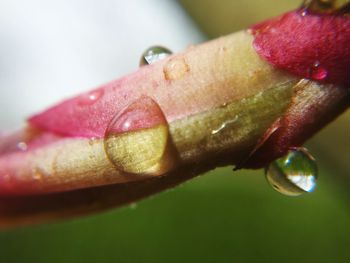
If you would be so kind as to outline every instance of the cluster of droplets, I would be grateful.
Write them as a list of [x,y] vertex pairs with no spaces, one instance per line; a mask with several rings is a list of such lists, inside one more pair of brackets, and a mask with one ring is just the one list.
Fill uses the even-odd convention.
[[[161,109],[159,105],[150,97],[142,97],[137,100],[128,106],[120,113],[115,116],[108,125],[105,136],[105,151],[109,159],[120,171],[131,174],[140,175],[158,175],[166,172],[172,169],[176,159],[171,148],[171,144],[169,138],[169,128]],[[292,196],[297,196],[311,192],[315,189],[317,177],[317,165],[315,160],[305,148],[296,148],[290,150],[285,156],[276,160],[268,165],[265,170],[267,180],[272,187],[277,191],[285,195]],[[165,58],[171,54],[171,51],[163,47],[157,46],[153,46],[145,51],[141,57],[140,66],[151,64]],[[310,68],[310,78],[317,80],[322,80],[326,78],[328,73],[320,64],[318,61]],[[86,95],[82,103],[92,104],[103,94],[93,92]],[[236,120],[225,123],[217,129],[212,131],[213,136]],[[158,124],[147,127],[147,120],[158,120]]]
[[269,164],[266,168],[266,176],[267,180],[272,187],[277,191],[285,195],[292,196],[298,196],[303,194],[312,192],[316,188],[317,172],[317,165],[315,160],[308,151],[304,148],[297,148],[289,151],[284,157],[280,158]]
[[302,15],[306,15],[310,13],[319,14],[349,14],[350,12],[350,1],[348,0],[304,0],[303,3],[301,10],[302,10]]

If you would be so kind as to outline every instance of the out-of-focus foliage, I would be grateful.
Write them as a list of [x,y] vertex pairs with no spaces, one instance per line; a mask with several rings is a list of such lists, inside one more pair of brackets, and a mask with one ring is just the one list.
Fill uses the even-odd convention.
[[141,202],[134,208],[126,208],[79,220],[18,230],[0,234],[0,250],[2,261],[7,263],[16,262],[54,263],[63,262],[175,262],[300,262],[341,262],[350,257],[350,252],[348,248],[350,212],[348,204],[332,182],[324,177],[325,169],[321,167],[321,178],[317,191],[299,198],[286,197],[272,190],[268,185],[261,171],[255,173],[239,172],[234,174],[230,169],[219,169],[175,189]]
[[280,14],[288,10],[294,9],[300,5],[303,1],[293,0],[250,0],[246,1],[242,0],[221,0],[217,1],[207,0],[180,0],[181,4],[185,7],[190,16],[199,24],[201,29],[210,37],[216,37],[227,34],[246,28],[250,25],[263,20]]

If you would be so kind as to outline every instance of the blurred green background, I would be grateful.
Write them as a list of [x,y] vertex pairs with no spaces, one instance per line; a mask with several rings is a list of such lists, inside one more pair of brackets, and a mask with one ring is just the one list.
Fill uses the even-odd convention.
[[[348,162],[349,152],[350,116],[349,112],[312,139],[308,146],[318,160],[320,173],[319,183],[316,192],[296,198],[286,197],[276,192],[267,184],[262,171],[241,171],[233,173],[230,168],[218,169],[176,188],[143,201],[134,206],[117,209],[90,217],[70,221],[0,232],[0,262],[173,262],[348,262],[350,255],[350,232],[349,167]],[[184,0],[180,1],[194,20],[209,38],[229,33],[267,17],[275,15],[298,5],[298,1],[276,1],[271,0],[251,1],[222,0],[218,1],[202,0]]]

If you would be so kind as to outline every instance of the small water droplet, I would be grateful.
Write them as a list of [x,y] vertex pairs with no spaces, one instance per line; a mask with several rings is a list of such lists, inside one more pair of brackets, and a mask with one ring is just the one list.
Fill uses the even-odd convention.
[[144,51],[144,52],[141,57],[139,65],[142,66],[154,63],[167,57],[171,55],[172,53],[170,50],[164,47],[160,46],[153,46]]
[[311,192],[315,189],[316,185],[317,175],[317,165],[315,160],[305,148],[298,148],[289,151],[287,155],[269,164],[269,165],[266,169],[266,177],[271,186],[277,191],[283,194],[290,196],[298,196],[304,193]]
[[128,173],[150,175],[160,175],[172,169],[176,159],[170,143],[168,125],[161,109],[157,103],[152,99],[148,97],[141,97],[133,103],[126,107],[122,112],[118,114],[112,119],[107,128],[104,141],[105,151],[109,159],[115,166],[119,170]]
[[28,148],[28,147],[27,143],[23,142],[19,142],[18,144],[17,142],[17,148],[22,151],[26,151]]
[[314,80],[324,80],[328,75],[328,71],[323,67],[321,65],[319,61],[316,61],[312,66],[310,69],[310,78]]
[[305,17],[306,16],[308,15],[308,9],[306,8],[302,8],[301,11],[301,16]]
[[94,90],[88,93],[82,95],[78,102],[80,106],[85,106],[94,104],[96,102],[103,96],[104,92],[102,89],[97,89],[99,90]]

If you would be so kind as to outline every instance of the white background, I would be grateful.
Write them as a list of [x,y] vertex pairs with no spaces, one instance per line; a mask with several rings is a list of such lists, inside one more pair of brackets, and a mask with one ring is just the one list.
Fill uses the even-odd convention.
[[32,0],[0,0],[0,130],[14,129],[21,126],[27,117],[65,98],[88,90],[98,85],[112,80],[137,69],[141,53],[148,47],[155,44],[162,44],[175,51],[181,50],[192,44],[203,41],[204,37],[200,33],[178,3],[170,0]]

